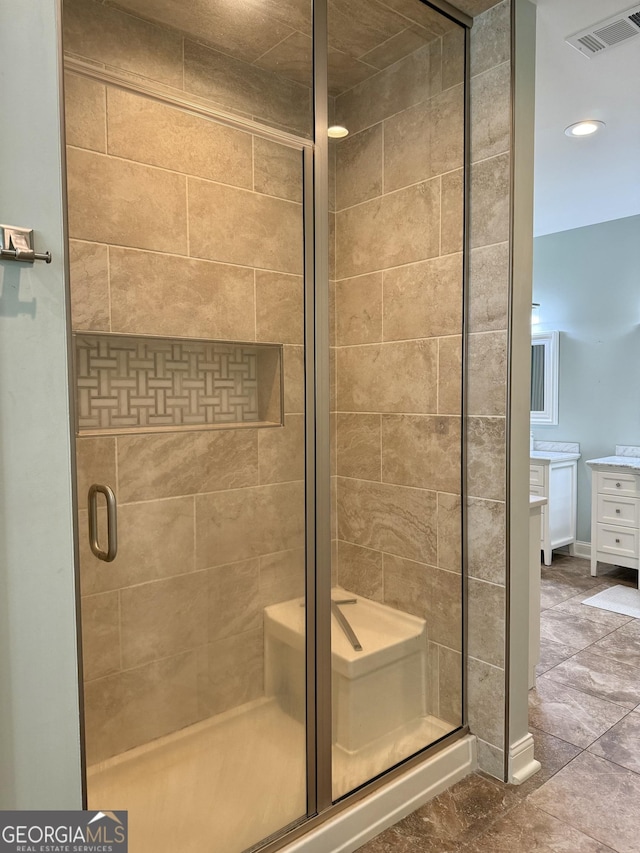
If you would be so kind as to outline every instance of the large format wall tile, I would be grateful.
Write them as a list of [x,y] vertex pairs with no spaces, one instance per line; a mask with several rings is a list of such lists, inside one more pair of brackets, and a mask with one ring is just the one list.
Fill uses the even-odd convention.
[[382,415],[382,481],[427,489],[456,493],[460,490],[461,482],[460,455],[461,451],[461,428],[459,419],[454,417],[402,415]]
[[297,549],[265,555],[259,558],[260,566],[260,594],[262,607],[303,596],[305,589],[305,577],[306,561],[304,548]]
[[253,139],[254,151],[254,187],[255,191],[297,202],[302,202],[302,187],[303,161],[301,151],[255,135]]
[[120,670],[121,666],[120,654],[119,597],[118,590],[106,593],[84,597],[82,601],[82,660],[84,677],[86,681],[108,675]]
[[[162,501],[120,505],[118,509],[118,555],[112,563],[105,563],[94,556],[89,550],[87,513],[84,509],[80,513],[80,561],[83,595],[114,589],[121,589],[148,581],[192,571],[194,567],[194,519],[193,496]],[[106,520],[104,514],[100,513],[99,525],[101,531],[106,531]]]
[[429,615],[428,634],[430,640],[454,650],[460,651],[462,647],[462,577],[460,573],[443,570],[429,566],[431,601]]
[[219,102],[228,107],[245,112],[266,123],[289,128],[306,136],[311,135],[311,90],[305,87],[265,70],[186,39],[184,45],[184,86],[186,90]]
[[510,157],[508,153],[473,164],[471,168],[472,202],[471,246],[474,248],[509,241],[510,207]]
[[261,627],[241,634],[220,639],[199,650],[198,698],[200,715],[204,717],[217,714],[257,698],[263,694],[263,632]]
[[506,407],[508,362],[507,355],[507,333],[501,331],[478,334],[471,334],[468,339],[468,411],[470,415],[505,415]]
[[64,31],[66,51],[134,73],[171,86],[182,88],[182,37],[179,32],[171,31],[96,2],[87,2],[83,0],[64,0]]
[[383,601],[383,555],[378,551],[358,546],[348,542],[338,541],[338,584],[343,588],[358,595],[377,601]]
[[207,640],[206,602],[207,598],[207,575],[202,572],[192,573],[142,584],[121,590],[121,636],[123,669],[129,669],[151,661],[172,656],[204,644]]
[[469,328],[471,332],[479,332],[506,329],[508,321],[509,275],[509,244],[505,242],[490,246],[473,249],[470,254],[470,279],[472,283],[469,300]]
[[442,89],[446,90],[454,86],[464,82],[465,48],[465,31],[463,27],[459,26],[455,26],[443,36],[442,43]]
[[405,559],[384,553],[383,558],[384,580],[384,603],[394,608],[428,620],[432,601],[431,577],[429,567],[419,562]]
[[437,551],[437,567],[460,573],[462,565],[462,511],[460,494],[438,493]]
[[461,168],[463,164],[464,130],[464,95],[463,86],[459,85],[433,97],[428,101],[399,113],[384,123],[384,189],[388,192]]
[[111,247],[109,251],[111,292],[111,319],[113,332],[249,341],[255,340],[254,295],[254,274],[251,268],[176,257],[171,255],[130,250]]
[[348,412],[391,412],[435,413],[436,409],[437,385],[436,379],[437,361],[437,340],[418,340],[402,342],[337,349],[338,391],[338,410]]
[[[463,282],[462,253],[443,257],[384,271],[383,275],[384,283],[384,340],[400,340],[460,334],[462,320],[462,292]],[[446,381],[456,385],[455,375],[446,374]]]
[[504,743],[504,688],[505,674],[503,669],[470,657],[468,661],[468,688],[471,699],[468,711],[471,730],[479,737],[502,750]]
[[353,134],[359,131],[412,106],[426,100],[441,90],[441,61],[440,42],[438,40],[429,44],[387,69],[385,73],[368,79],[336,99],[336,122],[347,125]]
[[504,666],[505,624],[505,588],[501,586],[470,578],[468,582],[469,634],[468,644],[469,654],[474,657],[498,666]]
[[[304,344],[304,283],[302,277],[260,270],[255,270],[256,323],[256,341],[275,342],[294,344]],[[238,306],[246,311],[248,307],[245,303]]]
[[505,453],[505,419],[500,417],[472,417],[467,420],[468,434],[468,495],[475,497],[482,497],[500,501],[505,499],[505,484],[506,480],[505,469],[506,458]]
[[378,124],[359,133],[350,135],[336,144],[336,205],[338,210],[349,207],[382,194],[382,125]]
[[468,548],[468,569],[470,577],[500,584],[504,582],[506,522],[506,508],[504,503],[477,498],[469,498],[467,514]]
[[196,564],[198,568],[211,567],[266,554],[298,548],[304,545],[305,512],[304,507],[304,482],[295,482],[196,496]]
[[337,441],[337,472],[339,476],[380,481],[381,477],[381,416],[377,414],[340,413],[336,414]]
[[338,213],[336,217],[336,276],[340,279],[437,256],[439,252],[439,231],[438,227],[440,199],[439,180],[433,179],[366,202]]
[[244,487],[258,484],[258,459],[257,430],[243,429],[118,437],[118,454],[119,500],[123,502],[154,499]]
[[292,29],[283,22],[283,15],[272,14],[270,8],[263,6],[236,9],[223,3],[212,3],[208,0],[190,0],[187,10],[180,4],[166,0],[127,0],[127,8],[144,18],[154,19],[169,27],[179,30],[184,28],[187,15],[189,31],[198,33],[203,42],[220,48],[231,55],[252,63],[273,45],[285,39]]
[[460,652],[441,646],[437,646],[438,654],[438,717],[458,727],[462,722],[462,660]]
[[71,73],[66,73],[64,82],[65,86],[65,127],[66,141],[68,145],[102,152],[106,152],[106,87],[99,82]]
[[215,183],[189,178],[189,233],[191,255],[229,263],[245,265],[291,273],[301,274],[303,265],[302,234],[302,209],[299,204]]
[[68,195],[70,236],[80,239],[160,251],[165,251],[170,243],[172,253],[187,254],[186,180],[184,176],[126,161],[115,159],[91,152],[71,148],[68,152]]
[[438,342],[438,403],[437,410],[439,414],[459,415],[461,411],[463,384],[462,361],[462,339],[461,334],[446,338],[440,338]]
[[284,349],[284,404],[286,413],[305,413],[305,386],[304,382],[305,350],[303,346],[286,345]]
[[355,544],[434,565],[437,555],[437,498],[434,492],[394,485],[342,478],[338,478],[338,538]]
[[380,342],[382,338],[382,327],[383,323],[382,312],[383,295],[382,284],[382,272],[378,272],[336,282],[335,287],[336,345],[343,346]]
[[146,98],[110,87],[108,91],[108,153],[115,156],[240,187],[252,189],[252,138],[250,134],[156,102]]
[[197,695],[198,669],[197,652],[191,651],[180,655],[151,663],[135,669],[85,683],[86,744],[87,760],[90,765],[154,739],[178,730],[199,719]]
[[207,600],[206,628],[209,642],[261,628],[263,616],[260,589],[260,560],[256,559],[213,568],[206,572],[208,589]]
[[462,252],[463,248],[464,200],[464,180],[463,169],[444,174],[441,179],[441,229],[440,254],[445,255]]
[[471,74],[475,76],[489,69],[500,65],[509,60],[511,39],[510,4],[509,0],[504,0],[475,19],[472,33],[471,46]]
[[510,106],[511,86],[511,64],[506,62],[472,79],[471,84],[472,123],[473,128],[471,157],[474,163],[508,151],[510,146],[511,118]]
[[305,430],[304,415],[286,415],[284,427],[258,430],[259,461],[259,479],[261,485],[298,480],[303,480],[305,475]]
[[94,483],[98,483],[108,485],[115,489],[117,488],[116,461],[116,440],[112,437],[102,436],[100,437],[77,437],[76,442],[76,471],[79,507],[86,508],[89,488]]
[[75,240],[69,240],[70,283],[72,328],[76,330],[110,331],[110,305],[109,282],[108,247],[98,243],[82,242]]

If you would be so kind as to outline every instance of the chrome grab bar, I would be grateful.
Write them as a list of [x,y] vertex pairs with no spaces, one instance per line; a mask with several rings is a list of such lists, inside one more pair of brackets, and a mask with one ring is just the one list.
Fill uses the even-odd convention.
[[[92,553],[99,559],[108,562],[113,561],[117,554],[117,504],[115,494],[109,486],[98,484],[92,484],[88,493],[88,506],[89,540]],[[106,500],[107,516],[107,550],[101,549],[98,538],[98,504],[97,497],[98,493],[104,494]]]
[[331,605],[331,611],[355,651],[362,651],[362,647],[357,636],[344,613],[340,610],[340,605],[347,604],[356,604],[358,599],[347,599],[343,600],[332,600]]

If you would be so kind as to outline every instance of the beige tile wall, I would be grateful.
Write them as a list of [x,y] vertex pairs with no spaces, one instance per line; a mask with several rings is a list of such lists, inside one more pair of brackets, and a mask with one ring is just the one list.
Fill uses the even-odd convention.
[[337,580],[343,587],[426,619],[429,642],[429,711],[456,725],[461,722],[461,439],[460,406],[462,391],[460,352],[462,325],[462,193],[464,93],[463,88],[463,31],[436,40],[385,71],[335,99],[336,120],[350,129],[350,136],[332,145],[335,162],[335,255],[334,374],[335,394],[334,433],[336,494]]
[[[280,74],[280,65],[260,67],[250,61],[253,55],[246,45],[234,43],[233,38],[240,30],[249,31],[258,52],[260,37],[278,41],[277,28],[282,27],[282,39],[292,30],[265,13],[261,24],[254,24],[261,11],[257,7],[221,30],[212,24],[211,10],[189,9],[189,25],[194,25],[197,14],[204,14],[207,20],[206,29],[210,37],[205,44],[179,31],[180,17],[175,22],[175,28],[143,20],[144,14],[158,15],[157,3],[139,10],[140,17],[93,0],[64,0],[64,45],[67,53],[111,70],[115,69],[135,80],[205,100],[228,112],[252,118],[265,124],[312,137],[311,56],[306,63],[299,61],[300,83]],[[185,124],[197,135],[207,135],[210,131],[205,128],[195,129],[197,120],[185,116],[172,124],[154,156],[161,159],[181,141]],[[210,168],[205,156],[183,150],[175,159],[196,157],[185,171],[198,177]],[[135,133],[124,116],[122,125],[112,131],[123,146],[135,140]],[[311,3],[299,11],[297,24],[310,26]],[[141,112],[154,109],[146,105],[135,105],[133,109]],[[234,158],[233,151],[227,150],[223,156]],[[219,170],[223,164],[214,162],[213,168]]]
[[470,728],[478,737],[478,761],[484,770],[502,778],[504,757],[505,650],[506,422],[506,398],[508,361],[507,342],[509,287],[510,157],[510,75],[510,0],[504,0],[475,18],[471,34],[471,138],[472,154],[469,349],[469,418],[468,425],[469,459],[468,482],[469,590],[468,616],[469,622],[468,702]]
[[[302,213],[300,152],[68,73],[66,92],[71,265],[72,318],[75,329],[285,343],[285,428],[83,438],[78,440],[82,609],[88,761],[92,763],[258,697],[263,691],[262,608],[302,594],[304,587],[304,483]],[[86,495],[92,481],[112,485],[118,497],[119,553],[113,564],[99,562],[88,549]],[[169,35],[164,53],[160,49],[145,73],[175,83],[160,71],[173,57]],[[100,6],[106,38],[81,43],[104,52],[114,11]],[[77,36],[68,24],[68,46]],[[88,5],[69,4],[72,14]],[[120,34],[129,39],[133,31],[126,27]]]

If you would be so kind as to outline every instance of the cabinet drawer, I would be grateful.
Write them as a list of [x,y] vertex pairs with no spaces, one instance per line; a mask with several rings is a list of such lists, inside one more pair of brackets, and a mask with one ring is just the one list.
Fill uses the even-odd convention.
[[597,472],[597,489],[598,493],[640,497],[640,478],[632,474],[622,473]]
[[530,485],[529,491],[530,495],[534,495],[540,497],[546,497],[544,487],[537,485]]
[[530,485],[544,486],[544,470],[545,466],[541,465],[530,464]]
[[597,521],[603,523],[635,528],[640,527],[640,499],[628,498],[616,495],[597,494]]
[[598,534],[597,550],[614,555],[631,558],[638,558],[638,530],[605,524],[598,524]]

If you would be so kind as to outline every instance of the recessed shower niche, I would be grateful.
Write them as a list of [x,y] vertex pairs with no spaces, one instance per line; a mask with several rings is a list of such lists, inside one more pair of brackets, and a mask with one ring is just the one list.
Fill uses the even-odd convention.
[[284,424],[282,386],[283,382],[282,346],[276,345],[106,334],[75,333],[75,353],[77,430],[80,435],[90,435],[240,427],[279,426]]

